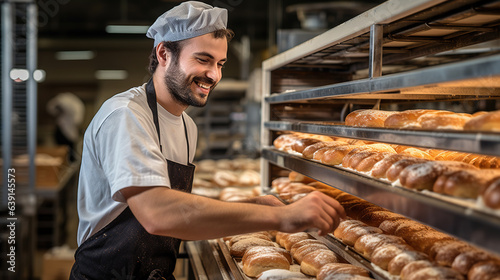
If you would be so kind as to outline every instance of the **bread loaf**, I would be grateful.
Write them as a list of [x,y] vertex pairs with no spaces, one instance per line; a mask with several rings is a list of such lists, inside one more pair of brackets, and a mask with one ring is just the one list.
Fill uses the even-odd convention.
[[402,159],[392,164],[388,169],[386,173],[386,177],[389,181],[393,182],[399,179],[400,174],[406,167],[417,164],[428,162],[428,160],[416,158],[405,158],[407,159]]
[[465,123],[471,119],[472,115],[464,113],[458,113],[443,111],[436,112],[429,112],[422,115],[417,119],[420,124],[422,129],[431,130],[463,130]]
[[400,183],[403,187],[412,189],[421,190],[432,190],[434,184],[438,177],[445,172],[454,170],[467,169],[474,169],[475,167],[469,164],[464,163],[460,162],[448,161],[428,161],[428,162],[417,164],[412,165],[407,167],[402,170],[398,177]]
[[408,244],[417,250],[425,253],[429,255],[432,248],[435,244],[444,244],[448,241],[452,241],[456,239],[449,235],[432,229],[427,229],[429,230],[424,230],[420,232],[410,233],[407,235],[402,237]]
[[390,221],[404,219],[408,219],[404,216],[399,214],[384,210],[385,211],[379,211],[367,212],[363,214],[359,217],[359,220],[365,223],[370,226],[379,227],[381,223],[387,220]]
[[315,152],[322,148],[331,147],[335,147],[344,145],[348,145],[348,143],[341,141],[329,141],[327,142],[323,141],[307,146],[302,152],[302,156],[307,159],[313,159]]
[[363,276],[368,277],[370,276],[369,272],[365,269],[351,264],[343,263],[328,263],[321,267],[317,274],[316,279],[319,280],[332,279],[336,279],[336,275],[342,274],[346,274]]
[[369,234],[378,233],[383,233],[381,232],[383,231],[376,227],[372,227],[365,224],[366,225],[354,225],[348,226],[343,230],[339,231],[335,230],[334,232],[334,236],[338,238],[347,245],[351,246],[355,246],[354,245],[359,238],[365,235]]
[[366,234],[362,236],[357,239],[354,245],[355,250],[366,258],[370,259],[375,249],[379,246],[386,244],[406,244],[406,242],[401,238],[393,235],[389,235],[381,233],[374,233],[372,234]]
[[235,257],[242,257],[246,251],[248,249],[255,246],[269,246],[273,247],[277,245],[273,242],[268,240],[252,237],[254,238],[247,238],[236,242],[231,246],[230,247],[230,254]]
[[386,174],[389,168],[395,163],[400,160],[405,159],[410,159],[415,158],[407,155],[397,154],[391,154],[378,162],[374,165],[371,171],[371,176],[375,178],[386,178]]
[[481,194],[481,197],[485,205],[493,209],[500,209],[500,179],[496,179],[491,182],[484,190]]
[[448,279],[461,280],[465,280],[464,276],[458,272],[450,268],[435,266],[433,267],[429,267],[418,270],[414,273],[404,277],[405,278],[401,277],[402,280],[437,280]]
[[500,132],[500,110],[496,111],[478,115],[473,115],[473,117],[464,124],[464,130],[473,131],[481,131],[496,132]]
[[397,112],[377,110],[367,109],[361,109],[352,112],[347,115],[345,119],[345,125],[349,126],[366,127],[384,127],[384,123],[387,117]]
[[426,151],[420,149],[414,148],[407,148],[400,152],[401,155],[407,155],[416,158],[420,158],[430,160],[434,160],[435,158],[430,154]]
[[250,277],[255,277],[259,275],[265,271],[273,269],[283,269],[290,270],[290,263],[282,254],[274,252],[270,253],[254,254],[248,257],[243,265],[242,269],[245,274]]
[[255,232],[257,233],[252,233],[237,235],[233,236],[228,238],[227,243],[228,241],[229,246],[231,246],[235,243],[241,240],[251,238],[256,238],[263,239],[268,241],[272,241],[269,235],[263,232]]
[[339,262],[340,258],[335,253],[328,249],[321,249],[310,253],[304,256],[300,265],[300,271],[307,275],[316,276],[319,270],[325,265],[329,263],[334,263]]
[[464,242],[458,241],[457,242],[449,243],[436,250],[436,253],[434,257],[434,261],[438,264],[442,266],[446,266],[450,267],[453,263],[455,258],[460,254],[466,251],[471,251],[473,248],[468,244]]
[[246,263],[247,259],[254,255],[261,255],[271,253],[277,253],[281,254],[287,259],[290,264],[294,263],[293,262],[290,252],[289,252],[283,248],[276,247],[272,246],[253,246],[246,250],[241,260],[242,264]]
[[384,244],[377,247],[373,252],[371,258],[371,262],[384,270],[388,270],[388,265],[391,260],[398,255],[406,251],[413,250],[409,245],[405,244]]
[[388,128],[407,129],[417,129],[422,127],[419,121],[418,122],[419,117],[426,113],[432,112],[436,112],[437,110],[416,109],[414,110],[407,110],[399,112],[395,112],[395,113],[388,116],[384,122],[384,127]]
[[323,148],[317,151],[314,155],[314,159],[319,161],[324,164],[329,165],[338,165],[342,163],[344,156],[348,154],[349,152],[358,147],[360,147],[357,145],[342,145],[344,146],[340,146],[331,148]]
[[489,261],[479,262],[473,265],[471,269],[469,271],[467,275],[469,280],[496,280],[500,279],[499,274],[500,276],[500,262],[497,260],[491,260]]
[[313,252],[320,250],[327,250],[328,248],[325,244],[315,243],[311,244],[308,244],[300,247],[296,249],[292,255],[293,259],[299,264],[301,264],[304,257],[310,253]]
[[431,267],[432,265],[428,260],[428,256],[421,252],[409,250],[410,251],[405,251],[399,254],[390,261],[388,265],[388,272],[392,275],[400,275],[401,279],[405,279],[405,275],[410,275],[405,273],[411,273],[416,270],[422,268],[427,267]]
[[463,252],[456,256],[453,262],[451,267],[464,275],[467,275],[472,266],[477,263],[485,261],[494,260],[494,258],[492,255],[480,250],[472,250]]
[[317,244],[324,245],[324,243],[318,240],[314,239],[307,239],[299,241],[292,245],[291,249],[290,247],[290,252],[292,256],[293,256],[298,249],[304,246],[308,246],[310,245]]
[[292,246],[296,243],[303,240],[312,238],[308,233],[304,232],[297,232],[299,233],[295,233],[287,235],[284,239],[283,245],[286,250],[290,251]]
[[463,170],[459,170],[450,172],[445,172],[439,176],[433,186],[433,192],[442,193],[456,197],[469,198],[477,198],[480,194],[487,186],[488,184],[496,178],[500,178],[500,169],[482,169],[478,170],[472,169],[467,169]]

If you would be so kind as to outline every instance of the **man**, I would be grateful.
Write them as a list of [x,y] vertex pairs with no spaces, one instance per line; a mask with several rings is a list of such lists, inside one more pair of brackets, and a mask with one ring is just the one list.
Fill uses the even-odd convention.
[[278,230],[286,232],[295,232],[315,228],[323,234],[333,231],[346,213],[337,201],[318,192],[312,193],[294,204],[284,206],[271,196],[260,197],[256,202],[261,204],[224,202],[190,194],[194,168],[191,163],[194,159],[197,128],[192,120],[184,111],[188,106],[204,106],[212,89],[221,79],[222,67],[226,61],[227,45],[233,33],[226,28],[227,11],[198,2],[191,1],[183,3],[160,16],[146,34],[155,41],[151,58],[150,69],[153,78],[146,84],[117,95],[105,102],[88,127],[84,139],[78,197],[79,224],[78,239],[79,245],[71,275],[72,279],[148,279],[161,275],[167,279],[174,279],[172,275],[181,238],[187,240],[208,239],[263,230]]

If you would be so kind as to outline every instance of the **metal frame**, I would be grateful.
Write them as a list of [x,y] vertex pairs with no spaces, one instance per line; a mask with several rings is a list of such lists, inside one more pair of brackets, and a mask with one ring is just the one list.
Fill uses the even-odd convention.
[[[348,127],[329,123],[336,120],[308,122],[298,119],[284,121],[276,118],[272,111],[274,106],[285,106],[292,103],[297,109],[301,104],[314,109],[314,104],[337,104],[345,102],[344,108],[357,100],[369,101],[377,105],[384,99],[398,102],[447,100],[500,98],[500,87],[490,88],[500,77],[500,57],[497,50],[491,49],[489,53],[473,54],[466,56],[448,56],[435,54],[478,43],[499,39],[500,1],[481,1],[483,6],[478,9],[475,0],[454,1],[428,0],[405,1],[401,0],[390,0],[300,45],[263,62],[263,84],[261,140],[262,154],[261,166],[262,186],[266,192],[272,178],[271,167],[275,166],[296,171],[355,195],[388,209],[408,216],[495,253],[500,253],[500,242],[497,234],[500,230],[500,216],[462,200],[438,195],[421,193],[393,186],[385,182],[345,169],[325,165],[281,152],[271,148],[273,137],[278,132],[293,131],[353,138],[399,144],[461,151],[500,156],[500,137],[496,133],[412,131]],[[349,81],[292,92],[274,94],[271,90],[273,71],[287,69],[291,76],[295,69],[302,70],[307,68],[314,74],[314,70],[319,69],[335,72],[367,70],[367,77]],[[499,21],[485,26],[474,25],[475,29],[454,20],[487,13],[498,15]],[[393,74],[382,74],[389,62],[401,67]],[[443,36],[425,36],[427,30],[444,32]],[[473,92],[461,88],[461,83],[466,81]],[[425,55],[426,59],[414,60]],[[439,65],[429,67],[433,62]],[[403,47],[395,47],[398,43]]]

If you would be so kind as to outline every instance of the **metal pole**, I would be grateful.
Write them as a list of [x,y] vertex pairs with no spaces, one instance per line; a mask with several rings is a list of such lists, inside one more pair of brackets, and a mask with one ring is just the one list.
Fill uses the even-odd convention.
[[26,53],[27,69],[30,74],[27,84],[27,139],[29,159],[29,185],[30,193],[34,193],[35,189],[36,168],[35,164],[37,129],[37,83],[34,77],[34,73],[37,68],[37,7],[33,2],[27,6],[27,15],[26,19],[27,33],[26,35],[27,39]]
[[373,24],[370,28],[370,42],[369,65],[369,77],[371,78],[380,77],[382,74],[382,61],[383,53],[382,49],[383,33],[383,29],[382,25]]
[[13,51],[13,9],[12,4],[8,2],[4,2],[1,7],[2,17],[2,54],[2,105],[2,155],[3,163],[2,174],[3,178],[1,196],[0,209],[7,207],[7,200],[8,176],[12,163],[12,124],[13,90],[13,82],[10,78],[10,73],[13,63],[13,59],[12,55]]

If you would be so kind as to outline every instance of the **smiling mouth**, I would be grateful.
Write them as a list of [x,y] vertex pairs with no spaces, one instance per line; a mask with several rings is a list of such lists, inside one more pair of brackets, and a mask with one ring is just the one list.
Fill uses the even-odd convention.
[[209,89],[212,87],[208,84],[206,84],[196,81],[194,82],[200,87],[204,89]]

